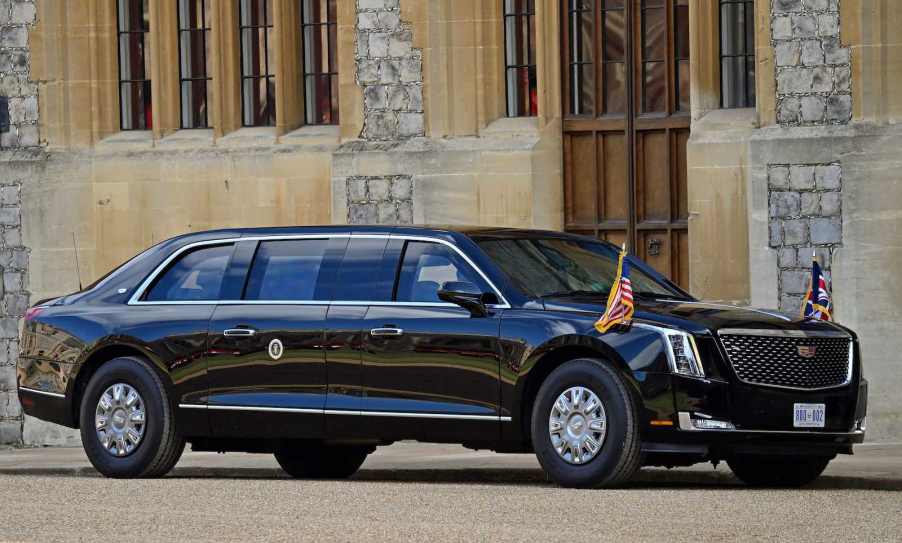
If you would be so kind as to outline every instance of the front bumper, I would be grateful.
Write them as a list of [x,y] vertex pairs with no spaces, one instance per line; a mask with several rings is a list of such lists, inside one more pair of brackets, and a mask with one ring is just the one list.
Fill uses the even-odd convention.
[[[825,391],[796,391],[744,385],[721,380],[693,378],[670,374],[644,374],[638,380],[644,401],[647,421],[643,436],[643,449],[650,454],[684,454],[709,459],[721,459],[735,453],[834,455],[840,453],[851,454],[853,445],[864,441],[867,406],[867,380],[860,379],[847,386]],[[824,403],[827,415],[825,427],[814,429],[792,428],[793,403]]]

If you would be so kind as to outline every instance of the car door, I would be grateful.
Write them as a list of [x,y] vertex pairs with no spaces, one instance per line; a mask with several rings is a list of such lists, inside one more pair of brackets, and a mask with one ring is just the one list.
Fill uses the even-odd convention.
[[323,414],[327,382],[323,344],[328,301],[329,279],[333,272],[334,258],[342,253],[347,239],[322,236],[281,239],[263,239],[243,243],[238,252],[248,257],[246,281],[237,299],[223,301],[216,307],[211,321],[207,368],[209,386],[208,411],[213,435],[225,437],[285,437],[308,438],[322,437],[324,426]]
[[364,320],[362,378],[364,397],[362,414],[374,422],[366,426],[369,432],[391,439],[413,438],[440,441],[476,441],[497,439],[499,434],[499,382],[500,360],[499,334],[501,311],[495,308],[483,317],[474,317],[466,309],[440,301],[437,293],[443,283],[451,281],[470,282],[486,292],[492,292],[491,286],[469,261],[451,245],[435,241],[392,239],[397,244],[400,264],[391,302],[370,304]]

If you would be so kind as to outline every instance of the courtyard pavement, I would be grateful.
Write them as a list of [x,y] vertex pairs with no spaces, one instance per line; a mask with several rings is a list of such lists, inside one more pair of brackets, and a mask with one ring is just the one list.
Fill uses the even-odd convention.
[[809,540],[902,541],[902,444],[867,444],[856,448],[856,455],[837,457],[818,481],[802,490],[760,490],[743,487],[723,464],[714,470],[710,464],[682,469],[644,469],[626,489],[592,491],[559,489],[547,481],[532,455],[507,455],[470,451],[461,447],[403,442],[377,450],[353,479],[346,481],[296,481],[286,478],[270,455],[186,453],[172,473],[162,480],[110,480],[99,477],[78,448],[9,449],[0,451],[0,541],[21,541],[122,539],[182,541],[340,541],[368,539],[383,541],[606,540]]

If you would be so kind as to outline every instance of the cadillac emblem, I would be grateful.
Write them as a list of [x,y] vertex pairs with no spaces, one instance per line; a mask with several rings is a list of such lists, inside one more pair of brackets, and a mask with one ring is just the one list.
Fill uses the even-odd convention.
[[270,357],[274,360],[278,360],[282,355],[284,350],[282,342],[278,339],[273,339],[268,346],[268,353]]
[[803,358],[813,358],[816,354],[818,348],[814,345],[798,345],[797,348],[798,355]]

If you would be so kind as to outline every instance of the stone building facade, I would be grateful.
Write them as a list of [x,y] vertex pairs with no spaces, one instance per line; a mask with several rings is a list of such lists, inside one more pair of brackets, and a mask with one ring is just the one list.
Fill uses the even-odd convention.
[[[599,0],[572,3],[553,0],[242,0],[215,2],[195,28],[185,22],[189,0],[0,0],[0,96],[6,99],[10,125],[0,135],[0,443],[59,444],[77,443],[77,433],[23,418],[14,389],[19,322],[30,302],[78,289],[151,244],[179,233],[217,227],[336,223],[475,224],[561,229],[622,241],[702,298],[797,311],[815,253],[833,285],[837,320],[860,331],[871,392],[870,439],[899,439],[902,426],[901,378],[893,354],[901,350],[902,281],[891,272],[902,265],[902,189],[897,172],[902,171],[902,94],[890,92],[902,78],[902,10],[864,0],[628,0],[615,10]],[[628,51],[608,51],[601,66],[615,75],[579,71],[596,61],[561,46],[578,33],[599,41],[603,31],[575,25],[580,13],[629,21],[622,35]],[[244,30],[262,28],[272,53],[263,73],[247,73]],[[205,37],[209,53],[200,77],[187,78],[183,44],[192,31]],[[144,75],[124,77],[120,41],[140,34]],[[579,86],[593,80],[606,89],[635,75],[631,96]],[[333,29],[322,64],[308,34]],[[641,44],[661,38],[670,48],[659,58],[643,50]],[[143,8],[135,29],[122,14],[129,5]],[[732,59],[742,58],[752,78],[727,69]],[[248,19],[247,2],[263,6],[262,20]],[[670,80],[659,92],[648,85],[654,73]],[[202,79],[206,99],[184,97]],[[748,25],[730,34],[728,20]],[[333,6],[312,18],[313,5]],[[260,85],[261,92],[245,90],[249,79]],[[670,203],[669,216],[654,215]]]

